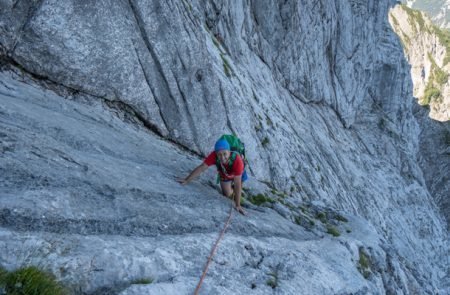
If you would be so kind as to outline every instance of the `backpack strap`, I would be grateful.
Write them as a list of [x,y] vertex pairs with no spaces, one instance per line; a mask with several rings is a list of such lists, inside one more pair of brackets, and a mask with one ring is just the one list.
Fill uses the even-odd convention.
[[[219,158],[217,156],[216,159],[216,165],[217,169],[227,176],[228,176],[228,173],[225,166],[221,163]],[[228,167],[232,167],[236,158],[237,154],[237,152],[232,151],[230,152],[231,154],[227,164]]]

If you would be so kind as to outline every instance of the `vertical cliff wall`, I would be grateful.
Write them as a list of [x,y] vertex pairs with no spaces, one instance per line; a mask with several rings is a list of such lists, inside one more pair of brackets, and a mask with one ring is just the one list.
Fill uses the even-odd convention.
[[[450,90],[448,81],[449,71],[450,49],[448,45],[449,33],[438,28],[422,13],[398,4],[390,13],[390,22],[395,32],[399,35],[408,61],[411,65],[411,75],[414,87],[413,93],[423,108],[416,107],[417,118],[421,127],[419,152],[420,164],[423,170],[427,186],[448,221],[450,216],[448,212],[449,179],[448,171],[450,167],[450,160],[448,156],[450,121]],[[423,115],[429,112],[430,119]],[[432,123],[433,120],[442,121]]]
[[420,127],[413,116],[412,85],[408,66],[399,41],[388,21],[388,11],[396,1],[287,1],[282,3],[255,1],[66,1],[6,1],[1,3],[0,43],[3,60],[41,79],[51,81],[71,92],[70,99],[84,97],[102,102],[111,108],[135,118],[160,135],[198,154],[208,153],[217,137],[223,133],[233,132],[239,135],[247,145],[251,175],[255,179],[273,184],[278,189],[292,194],[297,200],[310,201],[315,200],[363,217],[370,221],[385,238],[392,257],[405,259],[405,263],[390,266],[406,276],[403,281],[385,283],[408,289],[404,293],[413,293],[415,289],[430,290],[438,288],[444,267],[446,229],[427,187],[418,160]]
[[411,75],[414,87],[413,94],[421,105],[429,106],[430,110],[430,117],[441,122],[445,122],[450,120],[450,86],[448,79],[450,68],[449,64],[450,58],[450,33],[445,30],[440,29],[430,21],[426,15],[419,11],[413,10],[403,5],[398,5],[390,12],[390,22],[394,30],[400,37],[407,59],[411,66]]

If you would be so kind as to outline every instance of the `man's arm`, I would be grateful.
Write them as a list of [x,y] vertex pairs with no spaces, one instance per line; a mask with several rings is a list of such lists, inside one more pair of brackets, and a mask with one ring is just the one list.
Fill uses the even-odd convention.
[[178,182],[184,185],[188,183],[197,177],[201,174],[206,170],[208,169],[208,166],[204,163],[202,163],[193,170],[186,178],[182,179],[178,179]]
[[241,208],[240,203],[241,198],[242,186],[241,175],[234,177],[234,195],[235,207],[238,212],[244,215],[245,215],[245,211]]

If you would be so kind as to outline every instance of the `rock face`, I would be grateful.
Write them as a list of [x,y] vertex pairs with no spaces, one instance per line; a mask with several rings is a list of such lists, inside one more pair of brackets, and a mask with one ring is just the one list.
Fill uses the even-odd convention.
[[[419,98],[419,102],[430,105],[426,108],[416,108],[415,113],[422,130],[419,136],[420,142],[419,162],[423,170],[427,186],[449,222],[449,177],[448,173],[449,167],[450,125],[450,85],[448,78],[450,72],[449,57],[450,52],[443,41],[444,33],[434,26],[424,14],[418,11],[411,10],[406,7],[398,5],[389,14],[391,25],[402,40],[406,56],[411,65],[411,75],[414,86],[414,96]],[[429,111],[430,117],[443,123],[433,123],[423,115]],[[436,147],[430,150],[431,146]]]
[[411,65],[411,75],[414,87],[413,95],[417,97],[420,104],[430,106],[430,117],[436,120],[444,122],[450,120],[450,84],[448,78],[450,71],[450,48],[447,44],[450,33],[438,28],[422,13],[416,10],[412,10],[405,6],[398,5],[390,11],[390,24],[401,39],[408,61]]
[[[450,200],[449,196],[450,186],[449,164],[450,152],[450,126],[449,122],[442,122],[438,123],[428,118],[426,109],[420,107],[416,107],[415,114],[422,127],[422,131],[420,135],[420,151],[418,159],[424,173],[424,177],[428,188],[432,194],[437,204],[441,209],[444,215],[447,219],[447,225],[450,225]],[[435,148],[430,149],[431,145]]]
[[[249,157],[252,190],[264,191],[263,181],[290,195],[288,203],[281,201],[269,208],[250,207],[251,217],[237,216],[205,286],[204,294],[226,294],[253,291],[259,294],[274,292],[265,281],[276,278],[278,294],[431,293],[449,288],[447,269],[448,241],[446,226],[427,186],[427,169],[418,153],[425,147],[433,153],[434,147],[419,138],[421,128],[413,115],[412,83],[402,48],[388,21],[388,11],[395,1],[288,1],[274,4],[262,1],[50,1],[0,2],[0,43],[4,72],[1,77],[2,171],[0,198],[2,231],[0,265],[11,270],[25,263],[44,264],[78,293],[166,294],[177,291],[191,293],[209,250],[225,218],[229,206],[206,179],[183,188],[174,181],[175,175],[185,174],[201,161],[186,150],[205,156],[221,133],[235,132],[246,144]],[[321,220],[312,229],[294,220],[302,213],[314,218],[319,207],[341,210],[348,216],[351,232],[338,238],[331,238]],[[127,287],[142,276],[156,279],[152,285]],[[307,215],[297,207],[305,202],[316,204]],[[370,266],[357,266],[363,255],[370,257]],[[57,94],[35,88],[41,84],[55,90]],[[330,220],[342,231],[347,232],[344,224]],[[446,157],[440,169],[450,166]],[[170,142],[159,140],[154,133]],[[446,187],[440,195],[449,194]]]
[[441,28],[448,29],[450,28],[450,2],[446,0],[438,0],[434,1],[422,0],[403,0],[402,2],[407,4],[411,8],[423,11],[427,13],[431,17],[432,21],[436,24]]
[[[30,264],[50,270],[75,294],[192,294],[198,281],[210,250],[227,217],[231,205],[211,184],[213,173],[184,188],[174,178],[186,173],[200,161],[174,145],[160,139],[143,127],[124,122],[103,108],[103,104],[92,101],[89,106],[69,101],[37,86],[28,85],[2,73],[0,77],[0,114],[2,146],[1,168],[0,261],[2,267],[11,269]],[[325,208],[321,209],[313,205],[299,205],[299,200],[292,196],[284,198],[289,207],[279,205],[268,207],[245,206],[249,216],[245,217],[234,214],[231,225],[220,245],[200,294],[272,293],[274,288],[281,294],[368,293],[377,294],[390,289],[395,290],[408,283],[406,265],[400,265],[394,249],[369,223],[356,216],[342,216]],[[341,234],[338,239],[327,233],[332,227]],[[154,280],[150,285],[139,284],[143,279]],[[405,282],[395,280],[395,275],[405,276]],[[257,182],[250,185],[258,191]],[[362,257],[367,257],[368,263],[362,263]]]

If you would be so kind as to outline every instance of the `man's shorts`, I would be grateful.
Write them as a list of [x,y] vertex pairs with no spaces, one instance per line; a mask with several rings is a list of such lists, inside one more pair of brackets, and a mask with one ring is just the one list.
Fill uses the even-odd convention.
[[[244,182],[248,179],[248,176],[246,171],[245,169],[241,177],[241,181]],[[221,179],[220,181],[223,182],[229,182],[233,181],[232,179],[224,180]]]

